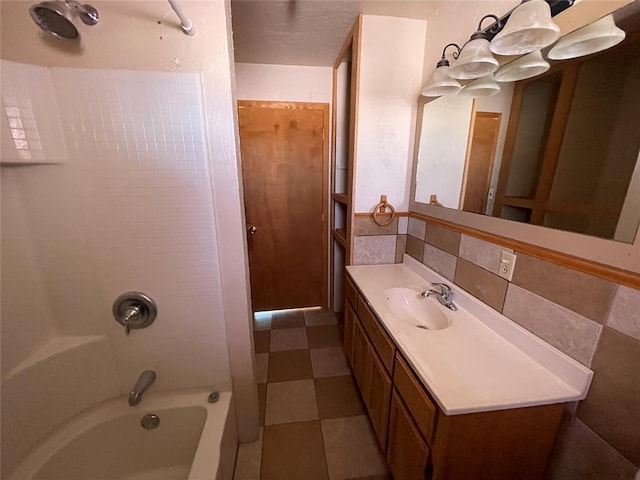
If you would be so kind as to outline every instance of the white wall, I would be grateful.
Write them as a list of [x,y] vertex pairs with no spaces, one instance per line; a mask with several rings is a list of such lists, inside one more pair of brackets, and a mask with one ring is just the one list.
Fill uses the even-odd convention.
[[[257,394],[254,381],[242,195],[239,176],[229,4],[222,1],[182,2],[199,31],[194,38],[183,35],[166,1],[94,2],[102,17],[98,27],[80,26],[82,42],[57,42],[44,36],[28,17],[28,2],[2,1],[2,59],[56,67],[49,72],[57,93],[49,108],[57,108],[68,154],[61,164],[2,168],[2,248],[16,254],[2,257],[3,470],[40,435],[83,408],[128,390],[142,368],[156,368],[159,377],[152,390],[200,386],[228,389],[233,384],[241,438],[248,440],[257,433]],[[152,326],[127,336],[111,317],[111,304],[118,294],[133,289],[146,291],[159,302],[159,317]],[[26,378],[14,370],[41,364],[45,385],[33,377],[28,382],[6,380]],[[80,352],[83,362],[48,362],[68,359],[67,351]],[[179,72],[175,73],[122,72],[115,69]],[[29,423],[20,415],[36,412]],[[51,396],[41,387],[56,387]]]
[[417,106],[416,102],[422,83],[423,49],[427,22],[420,20],[364,15],[363,19],[360,82],[357,133],[357,164],[355,168],[355,212],[371,212],[378,203],[381,194],[388,194],[388,200],[399,212],[408,210],[409,188]]
[[243,100],[279,101],[300,102],[309,102],[332,103],[332,67],[324,67],[258,64],[236,63],[236,78],[237,98]]
[[466,158],[470,126],[473,113],[473,98],[464,96],[445,96],[425,104],[418,156],[416,179],[415,200],[425,203],[429,203],[431,195],[437,195],[437,200],[444,206],[450,208],[460,208],[460,196]]

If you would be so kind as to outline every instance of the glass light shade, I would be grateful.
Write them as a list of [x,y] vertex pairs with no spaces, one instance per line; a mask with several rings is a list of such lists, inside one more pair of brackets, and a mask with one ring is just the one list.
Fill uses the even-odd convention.
[[555,60],[562,60],[575,58],[595,53],[612,47],[623,41],[626,35],[624,31],[616,26],[612,15],[608,15],[593,23],[568,34],[565,36],[549,51],[548,58]]
[[523,55],[545,47],[556,41],[560,34],[560,28],[552,21],[550,8],[545,0],[528,0],[518,6],[511,14],[504,28],[493,39],[490,46],[492,52],[499,55]]
[[494,80],[492,75],[487,75],[487,76],[474,80],[463,87],[458,95],[474,97],[483,97],[495,95],[500,91],[500,87]]
[[449,72],[451,67],[447,66],[442,66],[435,69],[421,93],[422,96],[435,97],[446,95],[456,94],[460,90],[461,86],[458,81],[450,77]]
[[494,79],[499,82],[510,82],[517,81],[533,77],[541,74],[549,70],[550,65],[542,56],[539,49],[502,66],[494,75]]
[[498,68],[499,64],[489,49],[489,40],[482,38],[478,38],[470,41],[464,45],[458,58],[450,68],[450,73],[451,77],[461,80],[474,79],[483,77],[493,72]]

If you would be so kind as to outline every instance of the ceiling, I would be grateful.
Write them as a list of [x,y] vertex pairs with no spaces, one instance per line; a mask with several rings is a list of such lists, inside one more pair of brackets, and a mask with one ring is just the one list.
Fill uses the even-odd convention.
[[235,55],[235,61],[241,63],[253,63],[322,66],[332,66],[347,36],[359,13],[410,18],[427,18],[436,11],[443,2],[435,0],[231,0]]

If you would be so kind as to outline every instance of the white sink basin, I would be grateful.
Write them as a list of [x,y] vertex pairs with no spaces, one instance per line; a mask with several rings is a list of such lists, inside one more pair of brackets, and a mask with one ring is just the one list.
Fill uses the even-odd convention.
[[442,310],[444,309],[436,304],[437,300],[430,298],[425,298],[421,296],[419,291],[408,288],[391,288],[384,291],[386,305],[390,312],[398,319],[409,323],[423,329],[430,330],[440,330],[448,328],[452,322],[450,316]]

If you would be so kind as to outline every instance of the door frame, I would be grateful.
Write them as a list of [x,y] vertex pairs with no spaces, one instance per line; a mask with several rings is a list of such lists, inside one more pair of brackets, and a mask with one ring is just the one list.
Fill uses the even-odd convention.
[[329,268],[328,257],[328,192],[329,184],[328,180],[329,170],[329,149],[330,145],[329,141],[330,133],[329,129],[330,121],[329,117],[330,113],[330,103],[269,101],[249,100],[237,100],[237,108],[261,108],[294,109],[300,109],[319,110],[323,112],[323,142],[322,165],[322,245],[321,260],[323,265],[321,282],[322,282],[321,290],[322,306],[328,308],[328,272]]

